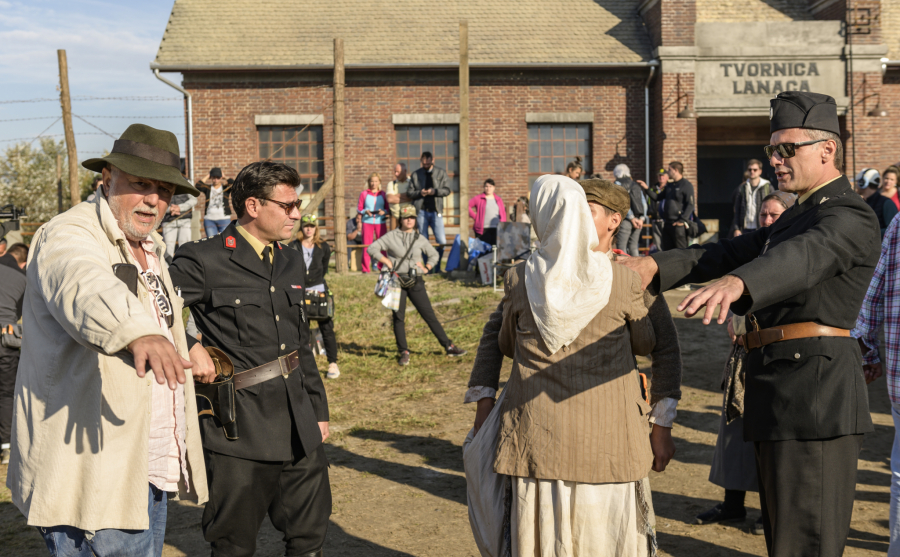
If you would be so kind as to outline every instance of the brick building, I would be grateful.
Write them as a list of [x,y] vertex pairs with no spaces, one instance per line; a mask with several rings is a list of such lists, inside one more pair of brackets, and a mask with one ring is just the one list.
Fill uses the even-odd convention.
[[[387,183],[394,163],[403,161],[416,170],[421,151],[430,149],[458,186],[458,21],[469,21],[470,67],[470,191],[477,193],[484,178],[495,178],[498,193],[508,202],[525,193],[536,175],[561,171],[575,155],[583,156],[586,171],[610,176],[616,163],[628,163],[636,179],[674,159],[685,163],[687,177],[697,185],[700,216],[730,222],[730,200],[748,158],[760,158],[768,137],[768,99],[782,89],[810,89],[836,97],[845,131],[848,172],[870,165],[880,169],[900,159],[888,140],[887,117],[869,116],[877,105],[893,117],[900,114],[900,58],[900,37],[891,32],[900,21],[900,0],[461,0],[451,3],[399,0],[389,3],[348,0],[259,2],[247,0],[176,0],[152,69],[183,73],[183,87],[191,94],[194,166],[199,177],[216,165],[233,177],[247,162],[270,157],[296,166],[311,192],[332,172],[333,37],[344,38],[346,74],[345,172],[348,205],[354,205],[369,173],[379,172]],[[455,198],[447,211],[451,226],[458,211]],[[330,214],[330,201],[320,211]],[[844,32],[849,17],[851,34]]]

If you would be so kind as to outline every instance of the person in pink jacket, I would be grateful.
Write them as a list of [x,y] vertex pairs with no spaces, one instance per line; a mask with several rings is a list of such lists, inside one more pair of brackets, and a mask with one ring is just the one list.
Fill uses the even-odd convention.
[[507,222],[506,210],[503,201],[499,196],[494,194],[495,188],[495,181],[489,177],[484,183],[484,193],[478,195],[470,200],[468,209],[470,218],[473,220],[475,237],[491,245],[496,245],[497,237],[497,228],[500,222]]
[[[381,183],[380,176],[376,173],[372,173],[369,177],[367,183],[367,189],[361,192],[358,203],[358,211],[362,216],[362,226],[363,244],[369,245],[382,236],[387,232],[386,222],[389,211],[389,205],[385,194],[381,189]],[[364,250],[362,260],[362,272],[367,273],[371,271],[369,255]]]

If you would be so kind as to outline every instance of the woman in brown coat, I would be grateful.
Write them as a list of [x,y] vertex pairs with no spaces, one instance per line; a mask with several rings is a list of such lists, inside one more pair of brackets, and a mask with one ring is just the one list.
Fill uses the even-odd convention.
[[[509,506],[509,529],[513,555],[647,555],[654,543],[649,514],[649,498],[644,481],[655,459],[649,443],[648,405],[642,397],[633,354],[648,355],[656,342],[637,275],[610,263],[609,243],[621,219],[621,213],[602,203],[590,202],[579,184],[560,176],[545,176],[534,183],[531,199],[532,221],[542,244],[528,262],[508,271],[496,346],[514,360],[512,374],[496,412],[496,428],[482,430],[482,435],[497,435],[493,471],[511,477],[512,496]],[[482,390],[476,427],[492,412],[493,400],[489,381],[477,382],[474,370],[469,392]],[[672,447],[661,463],[663,468],[674,451]]]

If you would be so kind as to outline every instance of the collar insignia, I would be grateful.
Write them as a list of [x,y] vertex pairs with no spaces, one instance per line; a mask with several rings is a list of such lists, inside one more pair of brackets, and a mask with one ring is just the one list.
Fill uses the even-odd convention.
[[829,200],[829,198],[828,197],[824,197],[820,200],[819,204],[821,204]]
[[226,239],[225,244],[227,248],[235,249],[236,247],[236,241],[235,237],[229,235]]

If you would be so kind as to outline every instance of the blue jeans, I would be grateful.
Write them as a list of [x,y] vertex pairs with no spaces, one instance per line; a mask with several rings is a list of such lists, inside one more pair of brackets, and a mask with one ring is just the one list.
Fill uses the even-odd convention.
[[161,557],[164,543],[167,512],[167,494],[149,483],[148,509],[149,521],[149,530],[128,530],[106,529],[91,533],[69,526],[37,527],[53,557],[115,557],[119,556],[138,557]]
[[891,494],[889,516],[889,538],[890,542],[887,554],[890,557],[895,557],[900,556],[900,514],[900,405],[892,403],[892,416],[895,428],[895,433],[892,450],[891,461],[891,483],[890,488]]
[[224,231],[227,226],[231,223],[231,219],[230,218],[226,219],[222,219],[216,220],[204,219],[204,225],[207,237],[209,238],[218,234]]
[[[440,213],[426,211],[419,211],[417,218],[417,223],[421,234],[427,238],[429,234],[429,226],[434,235],[436,242],[440,244],[445,244],[446,242],[443,219]],[[434,263],[432,272],[439,272],[443,251],[443,247],[437,247],[436,249],[439,255],[438,261]],[[427,256],[425,256],[423,263],[427,263]]]

